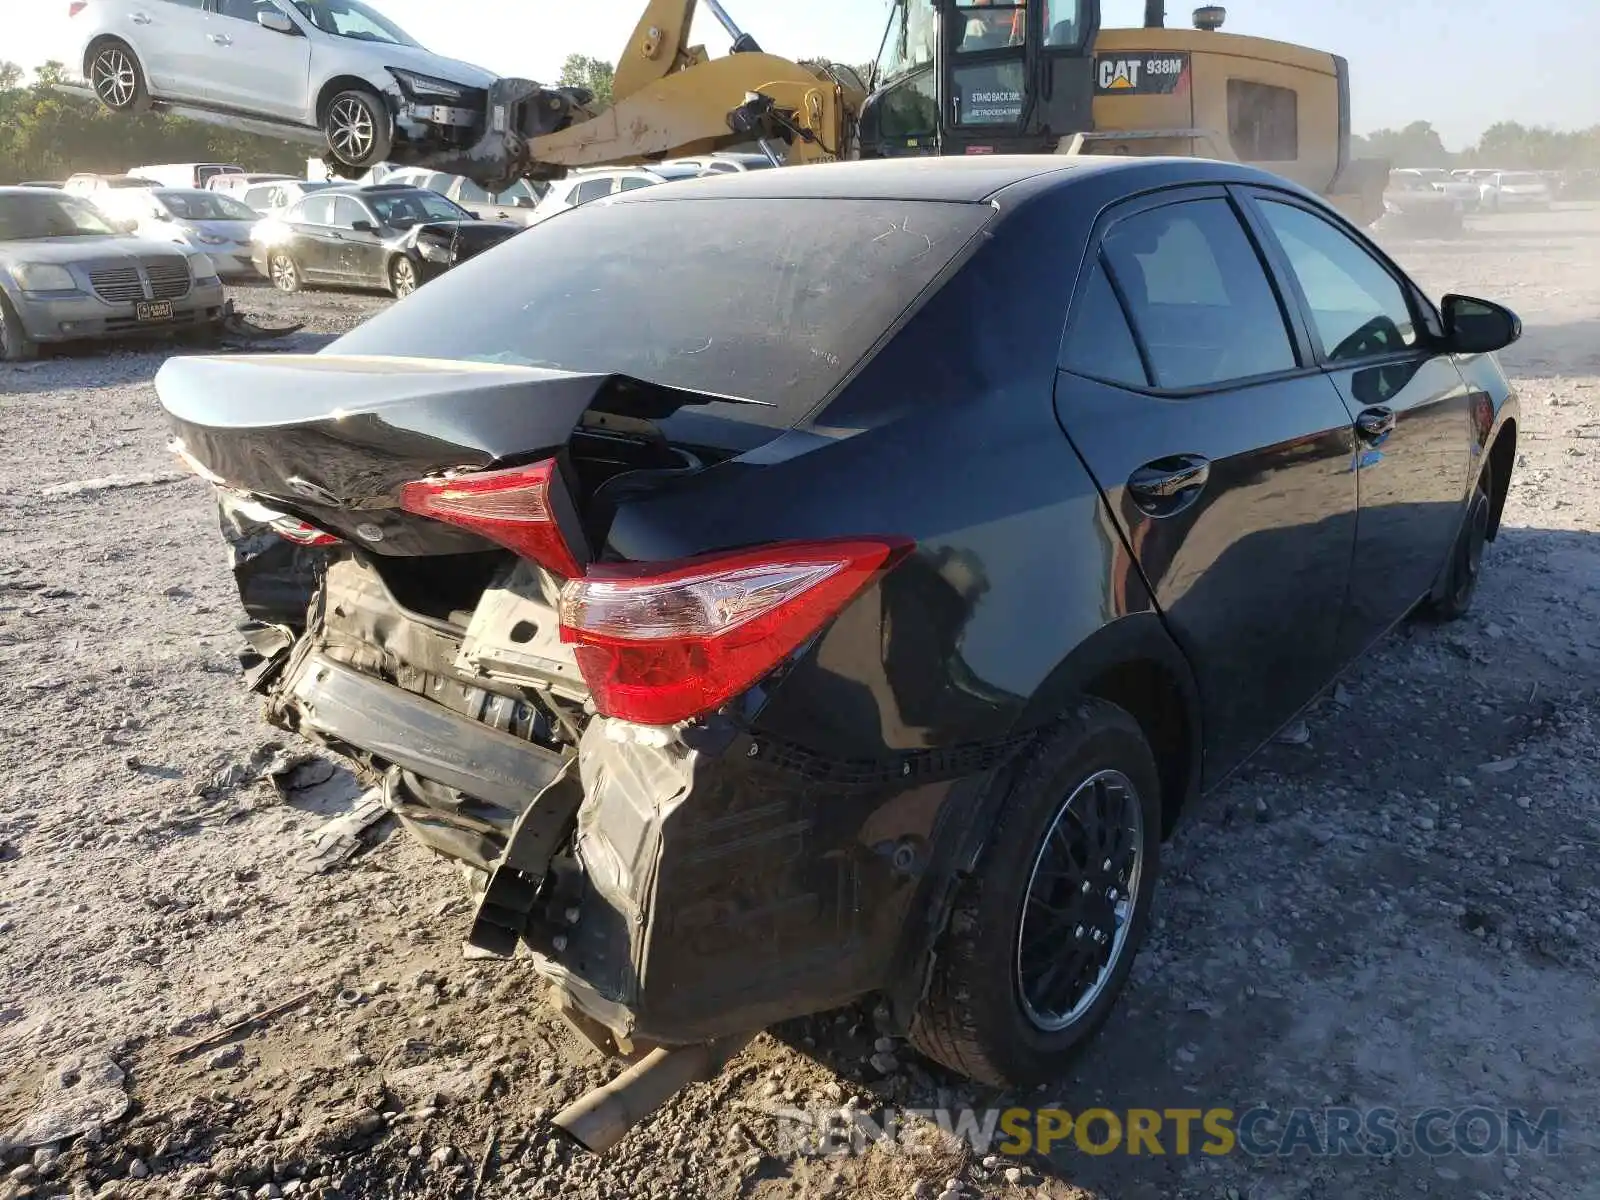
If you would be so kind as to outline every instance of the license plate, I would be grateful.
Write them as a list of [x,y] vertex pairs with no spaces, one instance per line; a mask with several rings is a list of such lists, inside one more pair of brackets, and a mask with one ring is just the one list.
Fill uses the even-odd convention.
[[173,307],[171,301],[138,301],[135,305],[135,316],[137,321],[146,321],[169,320],[173,318]]

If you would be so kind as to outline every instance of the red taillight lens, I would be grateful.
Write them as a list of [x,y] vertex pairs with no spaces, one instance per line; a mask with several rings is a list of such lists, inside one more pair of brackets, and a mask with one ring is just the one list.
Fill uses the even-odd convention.
[[469,529],[569,579],[580,574],[582,569],[560,528],[552,498],[556,464],[552,459],[529,466],[474,473],[450,479],[420,481],[405,485],[401,493],[401,505],[406,511]]
[[86,0],[73,0],[69,5],[69,18],[77,16],[86,9],[87,5]]
[[569,581],[561,591],[561,640],[575,645],[575,657],[600,714],[642,724],[668,725],[708,713],[757,682],[844,608],[871,581],[909,551],[912,543],[903,539],[852,539],[781,545],[666,564],[592,567],[586,577]]
[[302,546],[319,547],[337,544],[343,540],[308,523],[295,518],[284,516],[272,521],[271,528],[281,537]]

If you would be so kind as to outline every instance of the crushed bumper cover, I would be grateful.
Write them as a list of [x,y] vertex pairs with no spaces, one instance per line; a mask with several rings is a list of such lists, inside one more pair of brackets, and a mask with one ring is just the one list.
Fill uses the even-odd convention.
[[898,1017],[913,1003],[957,873],[970,851],[965,835],[986,798],[985,781],[1015,750],[1011,741],[957,750],[916,750],[869,762],[825,760],[729,717],[670,732],[594,716],[584,723],[575,756],[516,696],[484,692],[469,675],[453,671],[463,640],[398,609],[372,569],[347,560],[330,565],[304,635],[285,640],[268,693],[271,719],[356,760],[383,779],[385,803],[419,842],[465,868],[478,902],[468,940],[499,956],[528,950],[538,971],[555,986],[557,1003],[600,1046],[670,1046],[717,1039],[884,993]]

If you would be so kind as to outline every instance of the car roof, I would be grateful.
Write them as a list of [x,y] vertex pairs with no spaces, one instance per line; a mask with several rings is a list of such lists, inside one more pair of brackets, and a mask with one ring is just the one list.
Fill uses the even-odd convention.
[[1014,189],[1019,194],[1075,186],[1089,180],[1120,176],[1128,192],[1167,185],[1212,182],[1256,183],[1297,189],[1296,185],[1264,170],[1240,164],[1190,158],[1095,155],[1073,156],[1039,154],[898,158],[822,164],[753,172],[729,172],[697,178],[691,183],[669,189],[639,189],[613,197],[611,203],[669,202],[694,197],[875,199],[980,203]]

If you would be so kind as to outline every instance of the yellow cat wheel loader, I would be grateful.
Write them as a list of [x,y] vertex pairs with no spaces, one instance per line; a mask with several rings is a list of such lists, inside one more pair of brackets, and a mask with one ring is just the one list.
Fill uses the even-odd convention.
[[[755,143],[788,165],[885,156],[1012,153],[1175,155],[1206,157],[1259,164],[1324,195],[1351,219],[1365,225],[1380,216],[1388,162],[1350,158],[1350,75],[1344,58],[1301,46],[1220,32],[1227,13],[1215,4],[1194,9],[1191,28],[1168,28],[1161,0],[1148,0],[1143,28],[1101,29],[1099,0],[895,0],[869,87],[851,68],[805,66],[765,53],[716,0],[702,0],[733,41],[732,53],[714,58],[687,40],[698,0],[651,0],[617,64],[612,104],[601,108],[580,88],[548,88],[520,79],[502,79],[491,89],[482,129],[470,145],[412,155],[406,160],[468,177],[494,190],[517,178],[554,179],[576,168],[631,164]],[[330,161],[337,174],[360,173]]]

